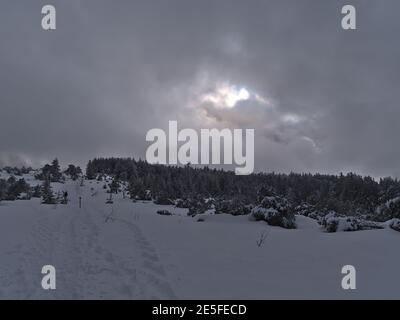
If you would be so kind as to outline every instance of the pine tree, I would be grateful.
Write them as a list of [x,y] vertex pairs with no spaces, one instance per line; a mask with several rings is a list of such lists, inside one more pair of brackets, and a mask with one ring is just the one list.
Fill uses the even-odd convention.
[[51,186],[49,177],[48,179],[47,179],[43,182],[42,189],[42,204],[55,204],[56,202]]
[[82,173],[82,171],[80,167],[78,165],[77,167],[72,164],[70,164],[66,170],[64,172],[65,174],[70,176],[70,177],[73,181],[77,180]]
[[87,165],[86,170],[86,176],[88,180],[92,180],[95,179],[96,175],[95,169],[93,164],[94,160],[93,162],[90,160]]
[[5,180],[1,179],[0,182],[0,201],[5,199],[7,191],[7,182]]
[[52,161],[51,168],[51,181],[54,182],[60,182],[62,177],[62,172],[61,174],[59,162],[57,158],[56,158]]

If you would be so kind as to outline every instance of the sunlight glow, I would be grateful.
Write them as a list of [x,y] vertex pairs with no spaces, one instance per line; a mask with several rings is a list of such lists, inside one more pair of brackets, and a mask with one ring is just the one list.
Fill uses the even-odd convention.
[[250,95],[249,91],[245,88],[238,88],[234,86],[227,84],[222,84],[217,86],[216,90],[203,96],[203,102],[210,102],[219,107],[224,108],[234,108],[239,101],[244,101],[250,99]]

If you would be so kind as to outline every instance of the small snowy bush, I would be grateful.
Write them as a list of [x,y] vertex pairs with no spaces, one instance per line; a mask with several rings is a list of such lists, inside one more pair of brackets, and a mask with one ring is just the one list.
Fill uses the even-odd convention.
[[349,217],[338,215],[336,212],[332,211],[325,216],[321,218],[319,222],[325,231],[330,233],[334,232],[345,231],[357,231],[362,230],[381,229],[383,228],[382,224],[353,217],[349,216]]
[[389,227],[394,230],[400,232],[400,219],[396,218],[395,218],[389,221]]
[[175,205],[178,208],[189,208],[190,206],[190,202],[189,200],[185,198],[186,199],[177,199]]
[[317,210],[316,210],[315,206],[305,203],[304,204],[294,207],[294,214],[296,215],[300,215],[308,217],[312,219],[319,220],[324,214],[325,213]]
[[174,205],[174,201],[170,200],[166,194],[162,193],[163,194],[158,195],[154,201],[155,204],[160,205]]
[[260,205],[252,209],[251,213],[250,218],[257,221],[266,221],[270,225],[274,226],[278,226],[289,229],[293,229],[296,228],[295,219],[295,215],[291,211],[287,200],[281,197],[277,196],[267,196],[261,201]]
[[381,205],[377,208],[375,213],[376,215],[375,219],[378,221],[385,221],[389,219],[398,218],[400,218],[400,196],[398,196],[387,201],[383,204]]
[[235,198],[236,199],[230,200],[220,200],[215,202],[215,213],[218,214],[230,214],[234,216],[242,215],[246,215],[250,213],[251,209],[241,201],[240,200]]
[[188,216],[192,216],[193,217],[199,214],[202,214],[206,212],[211,208],[211,203],[206,201],[205,199],[200,196],[198,196],[189,200],[190,202],[188,214]]
[[159,210],[158,209],[157,214],[167,216],[171,216],[172,214],[170,211],[166,210]]

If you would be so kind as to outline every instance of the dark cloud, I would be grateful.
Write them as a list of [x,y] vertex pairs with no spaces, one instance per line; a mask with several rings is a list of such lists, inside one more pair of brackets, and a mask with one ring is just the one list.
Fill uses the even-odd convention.
[[[78,162],[83,165],[89,158],[105,155],[144,157],[146,148],[145,133],[151,128],[166,128],[169,120],[178,120],[180,127],[233,127],[256,128],[256,170],[333,172],[353,170],[374,176],[399,175],[400,150],[395,145],[400,134],[398,96],[400,47],[398,43],[400,2],[396,1],[350,1],[356,6],[358,29],[354,31],[343,31],[340,26],[340,9],[347,1],[292,0],[258,1],[213,0],[129,1],[52,1],[57,10],[57,31],[43,32],[40,25],[42,1],[10,1],[1,2],[0,19],[0,109],[0,163],[40,162],[57,156],[64,162]],[[213,93],[222,82],[251,92],[251,99],[238,102],[234,108],[224,108],[201,100],[204,95]],[[267,101],[256,100],[256,96]]]

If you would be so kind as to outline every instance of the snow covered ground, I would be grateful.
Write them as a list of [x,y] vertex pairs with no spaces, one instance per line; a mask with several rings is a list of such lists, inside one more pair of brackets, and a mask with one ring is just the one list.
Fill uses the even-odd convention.
[[[207,215],[201,223],[185,214],[187,210],[139,202],[135,203],[118,196],[111,205],[105,203],[108,196],[98,181],[86,181],[82,188],[78,182],[68,181],[66,184],[53,184],[54,190],[67,190],[71,200],[68,205],[41,205],[39,199],[0,203],[0,298],[5,299],[247,299],[317,299],[400,298],[400,257],[399,253],[400,233],[390,229],[353,232],[323,233],[315,221],[301,216],[297,217],[298,230],[287,230],[277,227],[270,227],[264,222],[250,222],[247,216]],[[341,289],[342,265],[354,265],[357,271],[357,290],[345,290]],[[51,264],[57,269],[57,290],[42,290],[42,266]],[[176,214],[172,216],[160,216],[155,211],[167,209]],[[264,244],[259,247],[256,243],[262,233],[266,235]],[[78,197],[82,197],[82,209],[78,204]]]

